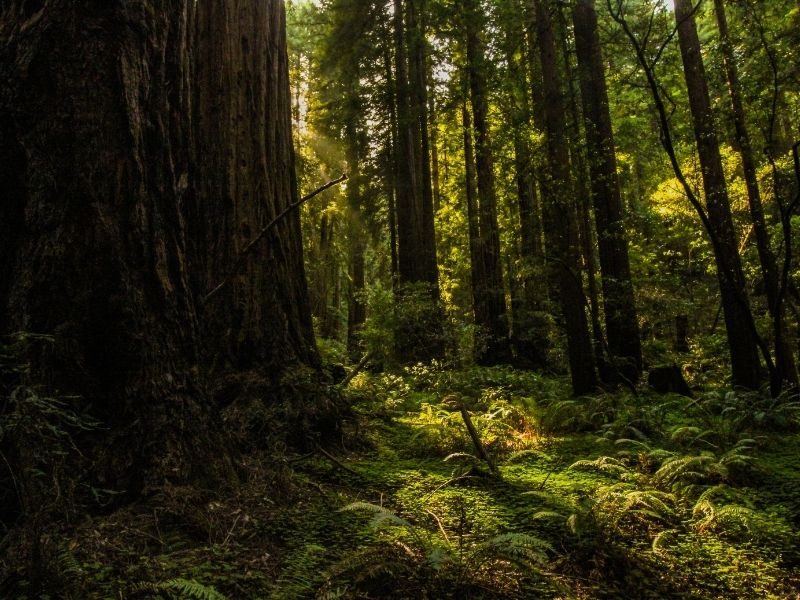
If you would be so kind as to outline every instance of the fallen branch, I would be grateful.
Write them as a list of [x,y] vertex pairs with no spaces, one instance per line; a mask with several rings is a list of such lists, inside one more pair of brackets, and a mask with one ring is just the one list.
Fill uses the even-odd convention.
[[232,280],[238,272],[247,257],[257,245],[266,235],[275,226],[293,210],[330,188],[347,180],[348,176],[344,174],[337,179],[330,181],[309,194],[290,204],[270,221],[248,244],[239,254],[229,274],[214,288],[203,298],[202,303],[205,304],[226,287]]
[[352,380],[355,376],[365,368],[371,358],[375,355],[375,351],[373,350],[365,354],[360,361],[339,385],[340,389],[344,389]]
[[363,479],[363,475],[357,471],[347,466],[319,445],[316,445],[316,451],[320,453],[332,463],[343,470],[359,477]]
[[483,459],[487,464],[492,474],[500,480],[501,476],[494,462],[485,449],[478,435],[477,431],[463,402],[459,406],[460,412],[469,434],[471,438],[477,454],[479,458]]

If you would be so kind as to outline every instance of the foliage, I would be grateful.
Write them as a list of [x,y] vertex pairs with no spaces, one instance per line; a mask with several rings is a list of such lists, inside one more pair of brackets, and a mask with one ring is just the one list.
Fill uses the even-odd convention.
[[[486,590],[480,597],[519,597],[518,579],[533,575],[540,576],[549,554],[555,551],[550,544],[534,536],[520,533],[508,533],[477,541],[461,529],[448,533],[437,516],[430,513],[439,527],[433,532],[414,524],[382,506],[361,502],[350,504],[341,510],[363,512],[371,515],[370,526],[381,534],[372,546],[345,557],[330,570],[328,587],[345,583],[356,591],[368,594],[372,597],[414,597],[415,592],[436,597],[457,597],[472,596]],[[396,596],[397,582],[402,584],[402,596]]]
[[158,597],[165,596],[166,598],[178,600],[226,600],[226,596],[222,595],[212,587],[204,585],[196,581],[177,578],[155,583],[140,583],[134,587],[134,592],[139,594],[146,593],[150,593]]

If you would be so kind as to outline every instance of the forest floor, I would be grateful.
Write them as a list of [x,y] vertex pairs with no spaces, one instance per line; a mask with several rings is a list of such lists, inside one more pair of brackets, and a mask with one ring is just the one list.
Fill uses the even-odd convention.
[[[300,455],[247,457],[248,476],[236,494],[198,505],[194,490],[165,490],[161,497],[70,527],[58,541],[58,561],[66,598],[231,598],[800,598],[800,490],[798,405],[750,394],[708,392],[695,399],[630,392],[570,400],[565,381],[507,369],[446,370],[420,365],[397,374],[359,374],[345,392],[354,412],[340,443]],[[465,407],[492,464],[479,457],[459,408]]]

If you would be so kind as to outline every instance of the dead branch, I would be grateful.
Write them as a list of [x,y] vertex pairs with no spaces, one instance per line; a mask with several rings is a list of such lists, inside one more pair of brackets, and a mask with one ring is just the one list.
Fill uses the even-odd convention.
[[229,284],[239,271],[247,257],[264,237],[293,210],[330,188],[347,180],[348,176],[344,173],[342,176],[323,185],[309,194],[290,204],[270,221],[247,245],[238,255],[234,264],[227,276],[203,298],[202,303],[206,304]]

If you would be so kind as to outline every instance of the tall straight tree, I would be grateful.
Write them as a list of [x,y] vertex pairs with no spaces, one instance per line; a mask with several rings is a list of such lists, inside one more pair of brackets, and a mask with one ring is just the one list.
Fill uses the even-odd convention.
[[733,46],[730,36],[725,6],[723,0],[714,0],[714,9],[719,33],[724,69],[728,85],[737,146],[741,156],[744,178],[747,190],[750,211],[769,310],[775,326],[776,345],[775,350],[776,363],[781,377],[791,382],[794,386],[798,386],[798,376],[793,353],[789,347],[783,319],[784,306],[779,297],[779,285],[777,264],[772,250],[758,182],[756,162],[746,121],[745,110]]
[[348,306],[348,324],[347,347],[352,358],[357,359],[361,351],[360,331],[366,320],[366,304],[364,296],[365,284],[365,260],[366,242],[365,229],[362,219],[362,197],[363,185],[360,163],[365,143],[363,133],[358,128],[357,122],[361,116],[360,99],[357,93],[347,103],[353,107],[344,131],[349,177],[347,191],[350,255],[350,282]]
[[[242,274],[231,270],[243,237],[253,240],[261,227],[296,199],[282,2],[237,3],[241,16],[216,3],[218,10],[201,15],[206,6],[183,0],[144,0],[138,3],[4,3],[0,23],[0,75],[5,83],[0,98],[0,155],[14,167],[4,175],[0,222],[20,225],[0,242],[3,273],[10,276],[0,292],[0,335],[23,330],[52,335],[57,352],[32,352],[30,376],[36,381],[83,399],[77,401],[105,425],[104,448],[93,470],[110,487],[135,492],[171,481],[223,481],[227,476],[225,445],[206,396],[201,346],[238,364],[250,364],[254,355],[278,371],[294,360],[316,363],[296,213],[285,217],[263,239],[265,261],[247,265]],[[229,281],[213,300],[224,303],[233,294],[247,306],[232,308],[230,317],[214,306],[201,318],[232,330],[202,337],[199,306],[211,283]],[[216,102],[192,108],[191,87],[207,85],[223,90]],[[209,70],[194,79],[190,58],[196,43],[204,47]],[[226,55],[215,54],[200,38],[223,33]],[[218,118],[235,128],[220,140],[209,132]],[[254,79],[237,84],[234,74],[252,70]],[[235,166],[219,156],[236,150]],[[201,184],[208,176],[219,185]]]
[[422,31],[418,22],[419,0],[394,0],[394,7],[395,87],[396,142],[395,155],[397,167],[395,214],[397,227],[398,261],[398,297],[408,299],[412,293],[418,312],[397,324],[396,339],[398,352],[406,361],[424,360],[441,356],[443,352],[439,303],[438,274],[433,216],[427,129],[426,77],[420,52],[424,52]]
[[675,0],[675,15],[696,143],[701,167],[708,217],[715,243],[715,254],[722,304],[728,336],[734,385],[750,389],[758,389],[761,379],[756,333],[748,301],[723,169],[717,136],[694,14],[695,8],[691,0]]
[[473,283],[476,323],[480,329],[481,344],[476,345],[476,362],[485,365],[493,365],[511,362],[511,350],[509,340],[509,329],[500,253],[500,244],[494,170],[488,119],[488,104],[486,80],[487,68],[484,43],[480,32],[485,28],[485,20],[479,0],[467,0],[464,7],[466,41],[467,69],[475,135],[475,152],[478,199],[478,243],[480,258],[482,263],[481,280]]
[[530,139],[531,114],[528,79],[524,62],[528,52],[524,21],[520,22],[519,15],[523,8],[518,0],[508,6],[507,14],[502,15],[504,32],[503,47],[507,69],[506,81],[509,109],[506,113],[508,126],[511,127],[519,221],[519,232],[521,263],[521,288],[518,293],[512,295],[512,341],[517,365],[540,369],[546,366],[548,336],[547,325],[543,315],[543,301],[546,296],[546,290],[537,276],[542,272],[541,263],[542,252],[540,238],[539,199],[535,180],[533,152]]
[[598,31],[594,0],[577,0],[573,15],[575,37],[591,180],[592,194],[600,261],[607,343],[609,352],[621,375],[633,382],[639,378],[642,366],[641,345],[630,267],[627,241],[624,229],[622,204],[605,76],[605,69]]
[[[199,174],[193,213],[188,221],[198,263],[204,266],[202,285],[208,290],[230,278],[231,282],[204,305],[203,320],[208,338],[223,337],[220,344],[207,344],[206,348],[225,351],[225,358],[235,367],[268,366],[276,375],[289,357],[304,362],[313,361],[314,347],[305,278],[296,276],[303,271],[298,212],[294,212],[279,222],[242,262],[240,255],[266,224],[298,195],[295,178],[286,176],[286,170],[294,171],[294,153],[291,137],[291,106],[288,91],[288,60],[285,49],[282,1],[258,2],[235,0],[223,2],[199,2],[195,6],[194,64],[194,124]],[[275,330],[276,320],[285,320],[285,326]],[[276,162],[284,167],[278,171],[268,167]],[[277,52],[266,42],[274,37]]]
[[542,187],[544,207],[545,237],[550,250],[548,257],[550,278],[559,290],[563,320],[566,331],[573,392],[577,395],[593,392],[598,383],[590,334],[585,309],[585,299],[580,278],[578,237],[573,184],[570,172],[569,152],[566,143],[565,105],[561,77],[559,72],[551,14],[551,0],[530,0],[534,3],[544,94],[544,122],[548,163],[546,172],[542,174]]

